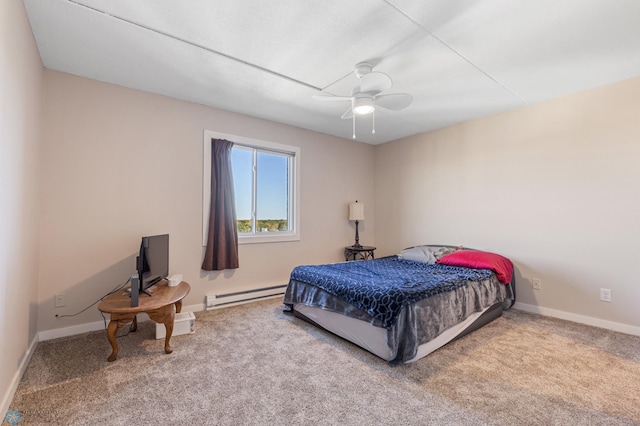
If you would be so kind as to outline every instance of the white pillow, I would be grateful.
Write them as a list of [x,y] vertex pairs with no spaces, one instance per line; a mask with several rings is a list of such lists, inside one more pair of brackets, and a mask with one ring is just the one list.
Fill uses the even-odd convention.
[[409,248],[404,250],[398,255],[399,259],[432,264],[436,262],[436,258],[432,252],[426,247],[420,246]]
[[435,256],[436,260],[438,260],[443,257],[454,252],[460,248],[461,248],[461,246],[457,248],[447,247],[437,246],[433,246],[435,247],[427,247],[428,250]]

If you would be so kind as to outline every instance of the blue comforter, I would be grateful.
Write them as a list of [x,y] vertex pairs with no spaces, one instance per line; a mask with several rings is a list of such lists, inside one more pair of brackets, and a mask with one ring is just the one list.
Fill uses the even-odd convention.
[[478,281],[487,279],[494,275],[492,271],[481,269],[473,269],[435,264],[430,264],[401,260],[394,256],[372,260],[309,266],[298,266],[291,272],[291,279],[312,284],[334,296],[340,298],[364,311],[381,322],[382,326],[386,328],[393,326],[397,319],[402,307],[434,295],[453,290],[464,285],[469,281]]

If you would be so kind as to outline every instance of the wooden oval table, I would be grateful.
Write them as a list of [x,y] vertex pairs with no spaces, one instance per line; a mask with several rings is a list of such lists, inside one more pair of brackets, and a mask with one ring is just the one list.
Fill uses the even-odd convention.
[[119,291],[104,298],[98,305],[98,309],[102,312],[110,314],[110,322],[107,329],[107,336],[112,348],[112,353],[107,359],[110,363],[117,358],[118,350],[116,335],[117,329],[133,322],[131,331],[137,331],[137,321],[136,314],[146,312],[153,321],[164,324],[166,329],[165,346],[165,353],[169,354],[173,351],[170,346],[170,340],[173,330],[175,313],[180,313],[182,308],[182,299],[190,292],[190,285],[183,280],[178,286],[169,287],[167,280],[163,280],[150,288],[151,297],[140,293],[139,300],[139,306],[131,307],[131,298],[126,290]]

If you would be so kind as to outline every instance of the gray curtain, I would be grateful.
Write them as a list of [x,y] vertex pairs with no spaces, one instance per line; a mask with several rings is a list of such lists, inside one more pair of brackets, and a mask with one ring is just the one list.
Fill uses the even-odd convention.
[[231,151],[234,143],[226,140],[212,139],[211,180],[211,200],[207,244],[202,269],[211,271],[215,270],[234,269],[239,268],[238,249],[238,239],[233,178],[231,162]]

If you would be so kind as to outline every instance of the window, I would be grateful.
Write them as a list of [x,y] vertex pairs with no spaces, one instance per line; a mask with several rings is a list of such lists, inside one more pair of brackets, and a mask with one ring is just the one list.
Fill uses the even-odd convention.
[[300,148],[209,131],[204,131],[203,215],[203,244],[206,244],[206,234],[208,223],[208,211],[210,202],[211,138],[226,139],[233,142],[232,161],[239,243],[255,243],[299,240],[298,205],[298,177]]

